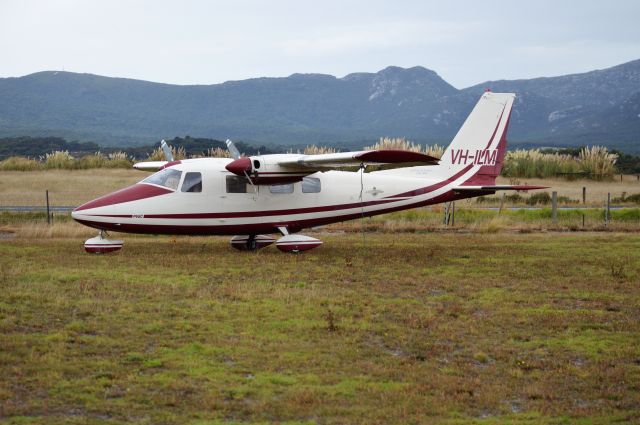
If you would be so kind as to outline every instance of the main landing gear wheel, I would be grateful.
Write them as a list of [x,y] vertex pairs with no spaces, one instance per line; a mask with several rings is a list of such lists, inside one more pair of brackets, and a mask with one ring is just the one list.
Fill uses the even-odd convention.
[[236,249],[242,251],[256,251],[260,249],[270,245],[275,242],[275,239],[270,236],[266,235],[239,235],[233,237],[230,241],[231,246]]

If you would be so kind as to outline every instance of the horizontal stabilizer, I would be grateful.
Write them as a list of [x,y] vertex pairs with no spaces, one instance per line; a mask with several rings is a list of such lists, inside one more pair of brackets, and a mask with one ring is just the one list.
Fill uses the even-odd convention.
[[455,191],[461,192],[468,191],[496,191],[503,190],[524,191],[542,189],[549,188],[546,186],[540,186],[518,185],[485,185],[481,186],[459,186],[452,189]]
[[424,165],[436,165],[440,159],[431,156],[416,152],[399,150],[370,150],[364,151],[309,155],[303,155],[289,159],[278,161],[278,165],[285,167],[339,167],[343,167],[358,166],[362,164],[387,164],[410,163],[420,163]]

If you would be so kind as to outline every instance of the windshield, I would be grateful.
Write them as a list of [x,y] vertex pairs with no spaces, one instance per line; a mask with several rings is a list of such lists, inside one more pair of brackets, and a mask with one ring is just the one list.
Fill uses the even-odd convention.
[[148,177],[141,182],[147,183],[165,187],[174,190],[176,190],[180,181],[181,176],[182,172],[174,169],[164,169]]

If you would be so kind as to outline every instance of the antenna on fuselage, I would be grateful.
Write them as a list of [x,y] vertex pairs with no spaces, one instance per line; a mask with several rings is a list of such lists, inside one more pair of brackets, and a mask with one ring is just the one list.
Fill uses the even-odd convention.
[[170,162],[174,161],[173,153],[172,153],[171,149],[164,139],[163,139],[160,144],[161,148],[164,152],[165,158],[168,162]]

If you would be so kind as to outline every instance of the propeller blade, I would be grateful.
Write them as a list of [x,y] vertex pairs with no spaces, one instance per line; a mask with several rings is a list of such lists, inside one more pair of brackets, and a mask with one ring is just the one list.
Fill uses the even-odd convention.
[[161,142],[161,147],[164,153],[165,157],[168,162],[170,162],[174,161],[174,158],[171,149],[164,139]]
[[237,159],[241,157],[240,153],[231,140],[227,139],[226,142],[225,142],[230,153],[232,158],[235,159]]

